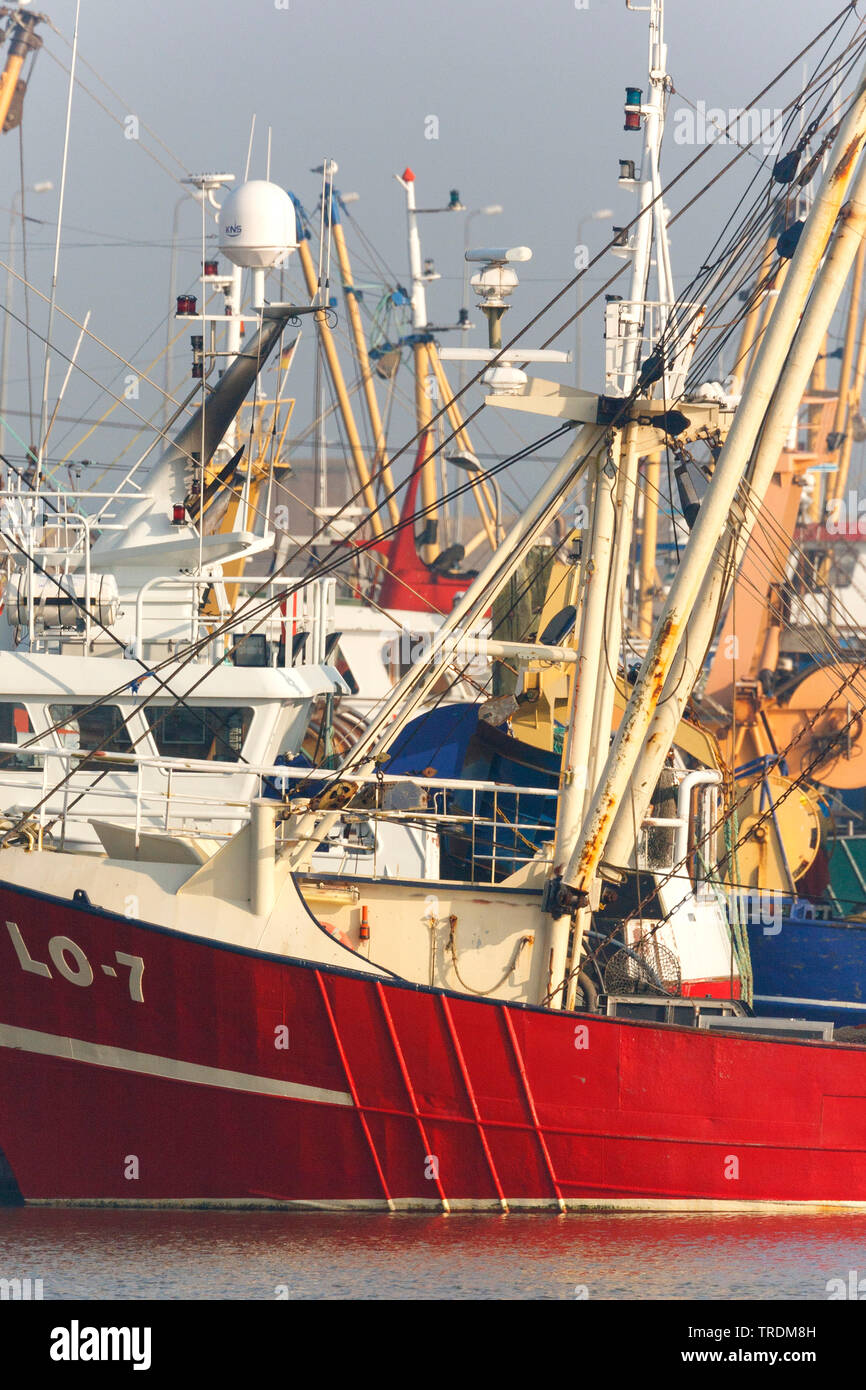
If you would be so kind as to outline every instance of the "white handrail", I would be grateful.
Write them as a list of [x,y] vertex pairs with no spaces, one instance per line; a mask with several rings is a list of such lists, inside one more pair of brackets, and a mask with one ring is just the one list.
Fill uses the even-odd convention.
[[[131,648],[133,657],[138,660],[144,660],[143,645],[144,600],[147,594],[159,586],[206,588],[222,583],[236,586],[269,589],[271,598],[286,586],[286,577],[264,580],[257,576],[224,576],[220,574],[199,575],[154,575],[137,590],[135,602],[135,626]],[[311,651],[299,665],[323,665],[329,616],[335,600],[336,580],[329,578],[322,580],[311,580],[298,591],[307,601],[308,611],[293,612],[293,623],[307,629],[312,634]],[[192,641],[195,642],[202,619],[191,604],[192,616]],[[277,606],[268,621],[282,626],[286,621]],[[286,665],[290,665],[290,644],[286,642]]]

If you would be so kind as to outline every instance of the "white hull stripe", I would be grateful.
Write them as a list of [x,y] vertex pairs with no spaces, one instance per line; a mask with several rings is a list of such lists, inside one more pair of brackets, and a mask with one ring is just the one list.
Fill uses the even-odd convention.
[[852,1002],[829,999],[789,997],[775,995],[771,996],[755,995],[755,1002],[798,1005],[804,1005],[814,1008],[836,1008],[866,1011],[866,1001]]
[[[410,1212],[420,1210],[444,1214],[441,1198],[393,1198],[391,1209],[384,1199],[345,1198],[287,1199],[246,1197],[236,1198],[125,1198],[25,1198],[25,1206],[63,1208],[77,1207],[170,1209],[179,1208],[203,1209],[216,1208],[350,1211],[354,1210]],[[606,1210],[660,1212],[769,1213],[814,1213],[851,1210],[866,1211],[866,1201],[846,1201],[842,1199],[806,1199],[802,1200],[667,1198],[563,1198],[566,1212]],[[501,1217],[504,1209],[498,1199],[448,1198],[450,1212],[492,1212]],[[505,1197],[509,1211],[562,1211],[557,1198]]]
[[184,1082],[246,1092],[349,1107],[354,1106],[350,1093],[328,1090],[273,1078],[196,1064],[158,1055],[123,1049],[37,1031],[0,1024],[0,1046],[83,1063]]

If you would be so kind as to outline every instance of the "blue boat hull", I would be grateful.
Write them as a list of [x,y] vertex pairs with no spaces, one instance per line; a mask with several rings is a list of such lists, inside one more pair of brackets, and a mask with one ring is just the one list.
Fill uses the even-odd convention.
[[785,915],[777,926],[749,925],[748,933],[754,980],[754,1007],[756,1012],[777,1017],[806,1017],[832,1022],[838,1027],[866,1027],[866,921],[836,920],[800,920]]

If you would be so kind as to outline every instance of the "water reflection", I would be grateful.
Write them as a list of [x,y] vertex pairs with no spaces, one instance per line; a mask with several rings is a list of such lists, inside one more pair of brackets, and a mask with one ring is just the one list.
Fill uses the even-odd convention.
[[292,1299],[647,1299],[826,1299],[829,1279],[848,1279],[851,1269],[866,1279],[866,1214],[787,1215],[610,1213],[440,1216],[319,1213],[25,1208],[0,1210],[0,1277],[42,1278],[45,1299],[274,1299],[279,1293]]

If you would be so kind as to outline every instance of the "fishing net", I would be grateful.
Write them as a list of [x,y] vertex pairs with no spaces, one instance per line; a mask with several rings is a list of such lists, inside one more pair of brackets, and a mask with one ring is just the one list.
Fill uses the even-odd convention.
[[674,952],[653,937],[647,937],[632,947],[621,948],[613,955],[604,968],[604,985],[606,993],[612,995],[651,993],[679,994],[681,989],[681,974],[679,961]]

